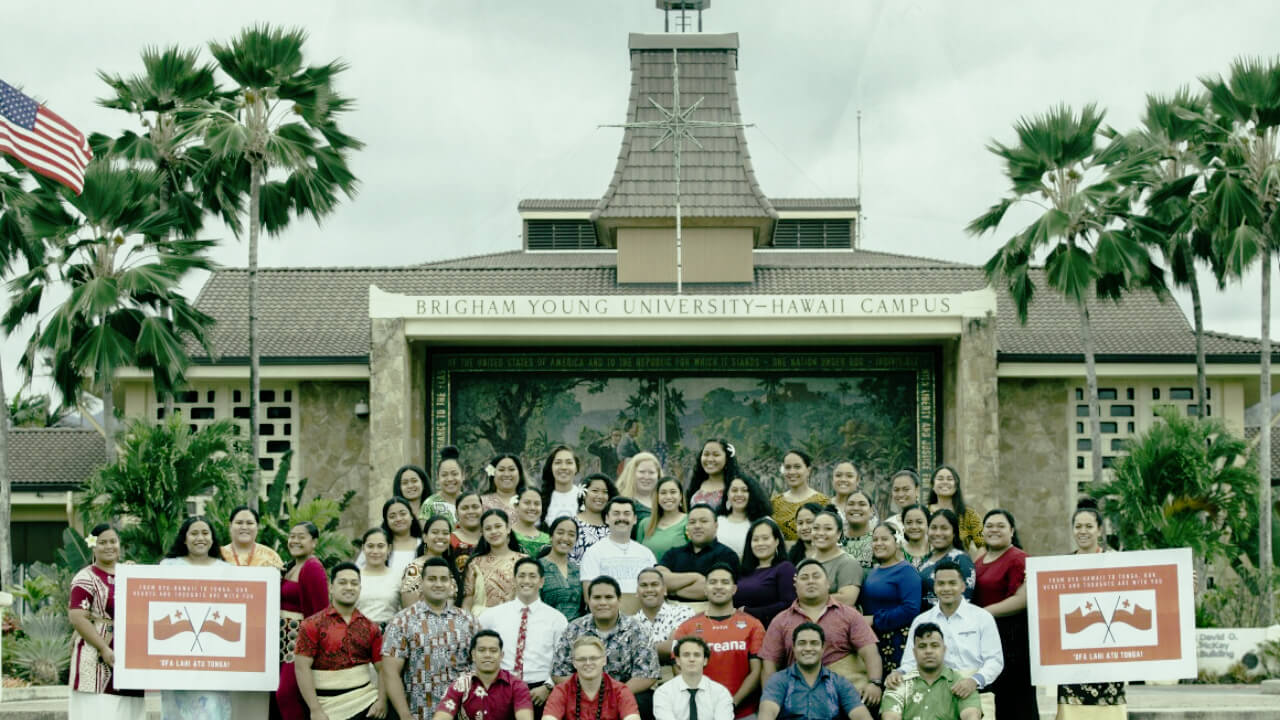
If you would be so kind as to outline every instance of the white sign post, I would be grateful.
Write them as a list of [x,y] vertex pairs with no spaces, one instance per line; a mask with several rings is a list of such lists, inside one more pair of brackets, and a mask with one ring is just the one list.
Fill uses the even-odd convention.
[[1197,677],[1191,550],[1181,549],[1035,557],[1027,557],[1027,598],[1032,682],[1037,685],[1101,682],[1174,680]]

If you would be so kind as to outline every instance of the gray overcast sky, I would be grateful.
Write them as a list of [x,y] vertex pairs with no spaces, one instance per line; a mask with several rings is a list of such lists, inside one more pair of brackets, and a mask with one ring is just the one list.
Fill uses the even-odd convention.
[[[362,191],[320,227],[306,220],[262,245],[262,265],[399,265],[519,247],[518,199],[532,197],[600,197],[616,161],[620,130],[595,126],[623,121],[629,87],[628,32],[661,32],[663,19],[650,0],[471,1],[285,2],[167,2],[120,0],[112,3],[64,2],[6,16],[0,77],[43,101],[86,132],[137,129],[131,117],[95,106],[106,91],[94,71],[129,74],[140,71],[139,51],[146,45],[205,46],[257,21],[301,26],[309,33],[308,60],[318,63],[340,57],[350,64],[339,85],[359,103],[345,125],[368,146],[352,158]],[[704,31],[740,33],[739,94],[756,175],[769,197],[856,195],[856,112],[863,110],[865,247],[981,264],[1006,236],[969,239],[962,227],[1005,192],[1001,167],[983,147],[993,137],[1011,142],[1013,121],[1058,103],[1101,103],[1110,123],[1124,130],[1135,125],[1147,92],[1168,92],[1205,74],[1222,74],[1237,55],[1275,55],[1280,4],[1272,2],[925,2],[717,0],[704,17]],[[1258,336],[1257,275],[1205,300],[1210,329]],[[215,258],[224,265],[244,266],[247,247],[219,227],[209,234],[227,239]],[[13,392],[21,341],[12,338],[3,347],[6,386]]]

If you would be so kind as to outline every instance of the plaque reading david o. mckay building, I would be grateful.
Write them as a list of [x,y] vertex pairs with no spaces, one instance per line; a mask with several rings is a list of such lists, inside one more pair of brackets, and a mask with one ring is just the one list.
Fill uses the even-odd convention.
[[[942,462],[957,468],[969,505],[1012,509],[1030,552],[1061,550],[1069,509],[1091,472],[1079,314],[1051,292],[1038,293],[1025,326],[976,265],[910,255],[909,237],[893,240],[901,255],[858,248],[859,201],[855,198],[778,198],[766,196],[751,165],[737,98],[738,36],[700,33],[629,36],[631,75],[613,88],[626,109],[617,164],[600,170],[603,194],[588,199],[528,199],[517,202],[522,248],[405,267],[264,269],[258,273],[263,386],[259,408],[262,468],[270,475],[290,450],[292,478],[308,477],[307,496],[359,491],[343,522],[354,533],[376,523],[398,467],[422,464],[433,476],[437,451],[457,445],[470,484],[480,485],[488,459],[496,452],[517,452],[535,485],[548,449],[567,443],[580,457],[582,472],[617,473],[614,432],[637,422],[636,445],[659,454],[667,474],[686,479],[706,438],[724,438],[734,444],[739,465],[766,485],[780,486],[779,465],[788,447],[804,448],[815,458],[813,484],[826,490],[834,463],[851,459],[880,503],[889,474],[907,466],[925,475]],[[1140,294],[1092,307],[1102,402],[1103,461],[1111,464],[1164,405],[1187,413],[1195,409],[1194,332],[1176,304]],[[196,306],[216,319],[213,358],[202,357],[176,407],[195,426],[226,417],[248,421],[247,295],[244,269],[215,271],[199,294]],[[1257,401],[1257,341],[1210,333],[1208,343],[1208,412],[1242,432],[1245,406]],[[144,371],[125,371],[116,377],[125,413],[157,419],[164,411]],[[670,117],[687,119],[671,135]]]

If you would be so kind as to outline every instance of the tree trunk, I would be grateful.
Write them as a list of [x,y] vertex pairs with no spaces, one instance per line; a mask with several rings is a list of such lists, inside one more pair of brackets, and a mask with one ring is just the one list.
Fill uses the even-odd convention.
[[1102,480],[1102,455],[1100,421],[1100,413],[1094,344],[1089,313],[1086,302],[1080,305],[1081,331],[1086,370],[1086,388],[1088,400],[1091,446],[1091,470],[1092,480],[1096,487]]
[[5,395],[2,374],[0,374],[0,588],[8,587],[12,582],[12,564],[11,503],[11,491],[8,458],[8,435],[10,424],[8,409],[8,401]]
[[104,370],[99,372],[102,384],[103,420],[102,427],[105,440],[105,457],[108,464],[114,463],[116,459],[114,436],[115,427],[114,422],[113,391],[112,385],[113,377],[110,371]]
[[1275,619],[1275,594],[1272,590],[1271,577],[1273,569],[1272,547],[1271,436],[1272,403],[1271,374],[1270,304],[1271,288],[1271,250],[1268,244],[1264,243],[1261,266],[1262,270],[1261,285],[1262,298],[1261,319],[1261,364],[1260,393],[1264,411],[1260,431],[1260,442],[1258,454],[1260,524],[1259,529],[1259,558],[1263,584],[1266,589],[1263,593],[1263,612],[1269,626]]
[[261,472],[259,457],[259,430],[258,407],[260,391],[260,359],[257,338],[257,288],[258,249],[260,228],[260,192],[262,180],[260,162],[251,162],[251,171],[249,241],[249,255],[247,275],[249,316],[248,320],[250,377],[249,396],[250,451],[254,473],[249,504],[253,509],[257,510],[261,491]]
[[1207,417],[1207,388],[1206,365],[1204,346],[1204,328],[1202,304],[1196,271],[1194,265],[1190,274],[1189,283],[1193,306],[1193,315],[1196,350],[1197,384],[1197,417],[1202,419]]

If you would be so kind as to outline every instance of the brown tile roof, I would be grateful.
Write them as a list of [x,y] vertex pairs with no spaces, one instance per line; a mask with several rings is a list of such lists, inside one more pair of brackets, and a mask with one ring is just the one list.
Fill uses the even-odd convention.
[[[666,116],[654,103],[669,111],[674,106],[673,45],[685,46],[678,52],[681,109],[698,104],[690,119],[704,121],[741,122],[736,86],[737,34],[705,35],[692,39],[677,36],[632,34],[630,42],[632,74],[626,122],[662,121]],[[685,140],[682,147],[681,194],[682,216],[691,218],[704,217],[773,218],[777,214],[756,181],[742,128],[693,128],[697,143]],[[592,219],[658,217],[674,217],[674,151],[671,139],[656,148],[652,147],[664,131],[650,128],[625,128],[613,178],[592,212]]]
[[[860,202],[855,198],[837,198],[770,198],[769,201],[777,211],[794,211],[817,210],[825,211],[842,210],[860,210]],[[591,198],[564,199],[548,198],[532,198],[519,201],[518,211],[592,211],[599,201]]]
[[[624,295],[671,292],[671,286],[618,285],[614,252],[526,252],[517,250],[455,259],[413,267],[264,269],[259,272],[262,353],[266,362],[361,362],[367,357],[369,340],[368,289],[371,284],[393,293],[426,294]],[[754,283],[685,286],[689,294],[949,293],[982,288],[987,284],[980,267],[920,257],[865,251],[801,252],[757,251]],[[1094,303],[1091,308],[1100,360],[1186,360],[1194,355],[1194,336],[1179,307],[1171,300],[1161,302],[1152,294],[1136,294],[1119,303]],[[1026,326],[1019,324],[1008,297],[998,299],[998,336],[1002,361],[1041,360],[1080,361],[1079,313],[1056,295],[1042,292],[1032,306]],[[217,318],[212,340],[222,362],[243,362],[247,354],[247,306],[244,269],[226,269],[213,274],[196,300],[197,307]],[[1206,339],[1210,359],[1219,362],[1249,362],[1259,349],[1257,341],[1212,332]]]
[[104,463],[105,444],[102,436],[96,430],[73,428],[11,428],[8,440],[10,479],[15,490],[29,490],[41,488],[76,489]]

